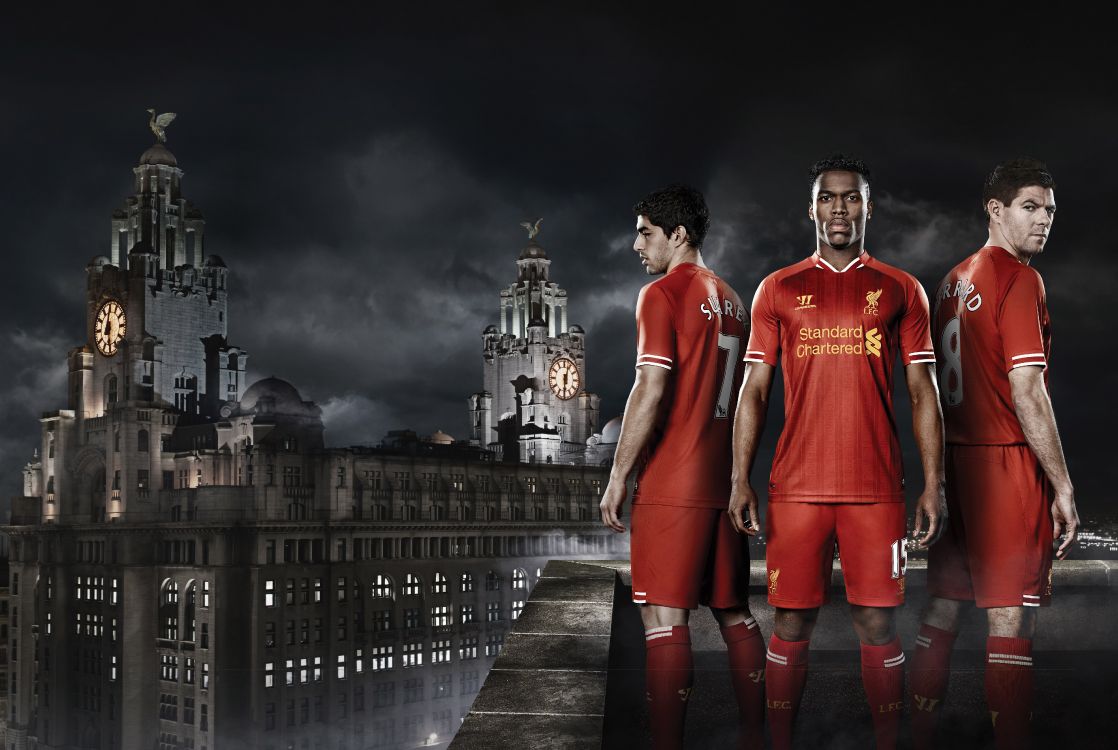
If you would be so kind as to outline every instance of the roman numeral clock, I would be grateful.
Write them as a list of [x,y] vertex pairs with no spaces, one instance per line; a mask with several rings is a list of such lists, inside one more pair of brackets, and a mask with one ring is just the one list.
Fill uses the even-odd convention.
[[117,353],[120,341],[124,338],[127,331],[127,320],[125,312],[120,302],[114,299],[109,299],[101,303],[96,316],[94,326],[94,342],[98,351],[104,356],[111,357]]
[[580,376],[576,364],[570,359],[566,357],[558,357],[552,363],[549,370],[549,384],[552,391],[558,398],[565,401],[570,399],[576,395],[580,386]]

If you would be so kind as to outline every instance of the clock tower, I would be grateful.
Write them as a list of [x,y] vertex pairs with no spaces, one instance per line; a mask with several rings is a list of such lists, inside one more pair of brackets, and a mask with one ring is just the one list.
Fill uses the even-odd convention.
[[540,223],[524,223],[530,239],[517,258],[517,280],[499,293],[499,325],[489,325],[483,333],[483,391],[470,396],[471,442],[500,451],[506,460],[546,463],[584,462],[588,442],[599,430],[599,397],[586,390],[585,332],[580,326],[569,324],[567,311],[568,293],[549,278],[551,260],[536,239]]

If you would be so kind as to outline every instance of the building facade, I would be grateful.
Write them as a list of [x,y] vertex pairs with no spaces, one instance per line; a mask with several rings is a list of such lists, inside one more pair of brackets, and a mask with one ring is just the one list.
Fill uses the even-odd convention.
[[[446,436],[427,441],[402,432],[380,447],[326,448],[321,410],[285,381],[269,377],[246,387],[247,352],[227,342],[228,269],[219,257],[203,253],[204,217],[180,193],[181,169],[161,142],[144,153],[136,170],[136,192],[112,218],[112,248],[88,264],[86,343],[71,351],[68,407],[44,415],[36,458],[28,464],[6,533],[10,539],[7,748],[199,748],[389,748],[444,744],[457,728],[547,559],[556,556],[616,557],[626,550],[598,521],[598,497],[607,479],[600,437],[594,437],[598,403],[579,387],[565,401],[586,402],[583,411],[548,412],[516,393],[531,422],[566,442],[595,448],[591,462],[572,449],[566,457],[518,434],[516,455],[490,449],[489,442],[455,443]],[[566,308],[553,288],[541,343],[581,366],[582,331],[557,329]]]

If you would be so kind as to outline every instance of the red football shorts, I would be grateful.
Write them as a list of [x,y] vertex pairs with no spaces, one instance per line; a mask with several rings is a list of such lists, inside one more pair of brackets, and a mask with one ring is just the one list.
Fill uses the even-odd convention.
[[929,549],[928,586],[931,595],[949,599],[972,600],[981,608],[1049,605],[1051,597],[1052,542],[1051,492],[1046,478],[1031,449],[1027,445],[981,446],[947,445],[945,458],[946,488],[949,516],[944,536]]
[[848,601],[853,604],[877,607],[896,607],[904,601],[906,555],[905,548],[905,504],[898,502],[870,503],[831,503],[769,502],[766,516],[768,600],[773,606],[790,609],[815,609],[829,600],[834,551],[837,542]]
[[631,516],[631,571],[634,603],[651,604],[683,609],[695,609],[701,604],[720,609],[735,608],[747,604],[749,576],[748,537],[734,531],[726,510],[634,503]]

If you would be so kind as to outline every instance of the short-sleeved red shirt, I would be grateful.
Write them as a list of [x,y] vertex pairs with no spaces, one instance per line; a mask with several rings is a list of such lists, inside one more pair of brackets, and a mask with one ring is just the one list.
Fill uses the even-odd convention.
[[753,303],[751,335],[744,360],[783,367],[785,422],[770,475],[769,498],[771,502],[873,503],[903,501],[903,466],[892,401],[894,362],[899,351],[903,365],[933,363],[927,296],[914,277],[863,253],[842,270],[833,267],[817,254],[768,276],[759,286]]
[[634,503],[699,507],[726,508],[729,500],[732,463],[731,431],[743,370],[741,352],[748,333],[749,315],[735,291],[708,269],[686,262],[642,289],[637,302],[638,357],[636,367],[648,366],[669,369],[672,374],[660,430],[646,455],[647,459],[639,477]]
[[943,405],[947,443],[969,445],[1026,444],[1013,404],[1008,373],[1015,368],[1029,366],[1047,367],[1050,350],[1050,326],[1043,283],[1038,273],[1001,247],[985,246],[952,269],[937,289],[933,331],[938,366],[941,401]]

